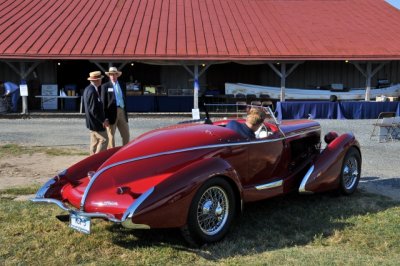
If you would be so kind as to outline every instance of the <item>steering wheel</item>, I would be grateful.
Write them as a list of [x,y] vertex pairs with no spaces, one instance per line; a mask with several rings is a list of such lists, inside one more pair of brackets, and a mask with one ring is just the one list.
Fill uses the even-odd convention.
[[267,138],[265,137],[269,136],[269,132],[270,133],[267,127],[263,124],[262,124],[259,129],[255,132],[256,138],[258,139]]

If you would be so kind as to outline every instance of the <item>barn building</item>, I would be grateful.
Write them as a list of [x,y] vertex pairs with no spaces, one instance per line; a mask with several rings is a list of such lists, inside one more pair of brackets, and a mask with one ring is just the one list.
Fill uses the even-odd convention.
[[342,84],[344,88],[365,88],[365,100],[372,100],[368,93],[382,81],[389,83],[400,83],[400,10],[386,1],[380,0],[211,0],[65,0],[61,1],[53,0],[2,0],[0,6],[0,80],[12,81],[19,84],[26,81],[28,85],[30,110],[41,108],[41,99],[34,96],[42,95],[42,84],[54,84],[59,89],[72,88],[78,96],[86,85],[88,72],[100,69],[104,72],[111,66],[117,66],[123,73],[121,79],[133,85],[128,98],[128,111],[134,112],[153,111],[187,111],[198,107],[198,97],[207,93],[224,95],[226,82],[276,86],[282,89],[281,101],[285,100],[284,88],[320,89],[333,84]]

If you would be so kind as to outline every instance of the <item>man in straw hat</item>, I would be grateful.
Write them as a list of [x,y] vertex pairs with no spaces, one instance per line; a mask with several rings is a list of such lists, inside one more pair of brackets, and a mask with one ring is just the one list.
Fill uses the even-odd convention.
[[104,110],[106,118],[109,120],[110,126],[107,130],[108,139],[108,143],[107,148],[109,149],[115,147],[115,137],[116,127],[119,131],[122,139],[122,145],[128,144],[130,136],[129,131],[128,118],[126,108],[126,88],[125,84],[118,81],[118,77],[122,76],[122,72],[118,71],[116,67],[110,67],[108,72],[105,72],[109,78],[109,82],[105,83],[101,86],[101,98],[103,102]]
[[100,95],[99,89],[103,76],[100,71],[89,72],[89,77],[87,78],[90,82],[90,85],[85,88],[83,95],[84,106],[85,110],[86,124],[87,127],[90,131],[90,156],[106,149],[107,138],[107,134],[105,129],[109,127],[109,123],[104,114],[103,105]]

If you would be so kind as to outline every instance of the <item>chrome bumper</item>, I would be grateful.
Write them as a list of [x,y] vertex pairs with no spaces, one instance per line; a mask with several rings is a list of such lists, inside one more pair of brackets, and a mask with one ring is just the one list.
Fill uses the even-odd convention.
[[135,212],[142,202],[154,191],[154,187],[149,189],[138,198],[135,201],[125,212],[122,217],[122,219],[117,219],[114,215],[106,213],[94,212],[96,213],[90,213],[71,208],[63,203],[62,201],[50,198],[44,198],[44,196],[51,185],[57,182],[53,179],[51,179],[39,190],[34,198],[29,201],[36,203],[54,204],[63,210],[71,214],[75,214],[81,216],[92,218],[98,218],[107,220],[116,223],[120,223],[124,227],[132,229],[150,229],[150,226],[143,224],[136,224],[132,222],[132,218]]
[[314,171],[315,168],[314,165],[312,165],[307,172],[303,178],[301,183],[299,187],[299,193],[302,194],[311,194],[314,192],[310,191],[307,191],[306,188],[305,188],[308,182],[311,175]]

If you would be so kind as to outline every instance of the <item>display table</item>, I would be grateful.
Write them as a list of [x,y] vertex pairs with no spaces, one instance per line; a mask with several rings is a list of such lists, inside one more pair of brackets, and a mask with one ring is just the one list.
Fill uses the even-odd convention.
[[194,96],[159,96],[156,98],[157,102],[157,111],[160,112],[191,112],[192,109],[194,104],[193,97]]
[[296,102],[277,102],[276,111],[277,118],[280,120],[285,119],[305,119],[309,118],[314,119],[376,119],[381,112],[396,112],[398,117],[400,114],[400,102],[373,102],[357,101],[339,102],[317,101],[298,101]]
[[321,119],[325,118],[330,119],[335,119],[337,116],[337,109],[338,107],[336,102],[309,101],[305,102],[301,101],[302,102],[277,102],[276,111],[278,115],[278,120],[287,119],[305,119],[309,118],[316,119]]
[[400,102],[371,102],[360,101],[356,102],[339,102],[339,106],[337,116],[338,119],[376,119],[381,112],[396,112],[398,117],[400,114]]
[[142,96],[127,96],[126,99],[126,108],[128,112],[155,112],[156,108],[156,96],[144,95]]
[[127,111],[130,112],[191,112],[193,105],[193,96],[161,96],[144,95],[140,96],[126,96],[127,106]]
[[[42,105],[41,103],[42,109],[43,110],[44,110],[43,105],[45,102],[50,100],[57,99],[61,99],[60,102],[60,106],[61,110],[64,110],[64,100],[73,99],[75,100],[82,97],[80,96],[66,96],[48,95],[37,95],[36,98],[41,98],[42,100]],[[82,105],[82,101],[81,100],[80,105]],[[83,109],[81,108],[80,108],[81,110]]]

